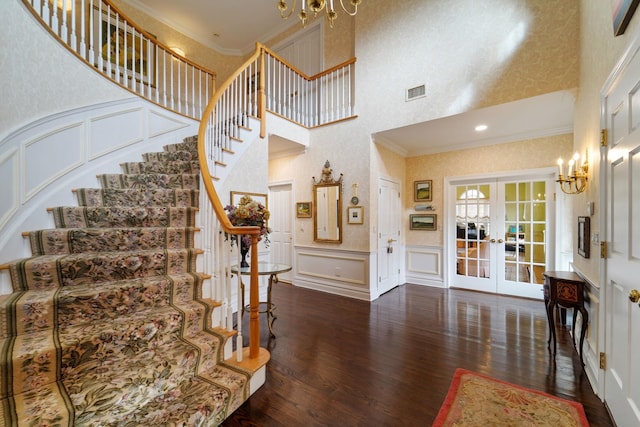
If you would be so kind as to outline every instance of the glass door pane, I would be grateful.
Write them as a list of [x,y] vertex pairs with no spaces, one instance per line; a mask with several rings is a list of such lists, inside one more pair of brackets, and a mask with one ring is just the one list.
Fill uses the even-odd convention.
[[535,296],[541,285],[544,281],[543,274],[546,264],[547,219],[548,211],[546,190],[547,186],[546,180],[533,181],[508,182],[503,184],[505,217],[504,228],[504,276],[498,287],[498,292],[526,296]]
[[456,264],[457,284],[472,289],[495,292],[495,274],[492,270],[490,237],[491,229],[491,206],[492,184],[473,184],[456,186]]

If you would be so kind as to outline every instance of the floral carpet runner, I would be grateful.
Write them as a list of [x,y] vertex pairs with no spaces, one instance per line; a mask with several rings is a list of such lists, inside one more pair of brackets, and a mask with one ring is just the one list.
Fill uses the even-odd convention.
[[479,426],[485,427],[492,426],[510,426],[589,427],[582,405],[576,402],[561,399],[545,393],[525,388],[462,369],[457,369],[448,393],[432,427],[454,426],[458,427]]
[[74,190],[80,206],[51,208],[56,229],[29,232],[33,257],[10,263],[10,271],[14,293],[0,296],[0,425],[155,426],[213,426],[219,424],[247,399],[250,374],[223,362],[224,333],[218,333],[210,325],[210,308],[201,298],[201,286],[205,276],[195,271],[196,259],[200,251],[194,248],[195,216],[198,206],[199,171],[196,140],[190,137],[184,143],[165,146],[165,152],[145,154],[143,162],[121,164],[124,174],[98,176],[102,188]]

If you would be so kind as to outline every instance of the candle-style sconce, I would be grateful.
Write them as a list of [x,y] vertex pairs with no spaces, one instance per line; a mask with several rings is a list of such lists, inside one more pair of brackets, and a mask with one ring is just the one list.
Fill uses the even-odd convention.
[[577,194],[581,193],[585,190],[588,179],[588,151],[583,162],[579,164],[580,157],[578,153],[575,153],[572,159],[568,161],[566,175],[564,172],[563,160],[561,158],[558,160],[559,176],[556,182],[558,182],[562,191],[567,194]]

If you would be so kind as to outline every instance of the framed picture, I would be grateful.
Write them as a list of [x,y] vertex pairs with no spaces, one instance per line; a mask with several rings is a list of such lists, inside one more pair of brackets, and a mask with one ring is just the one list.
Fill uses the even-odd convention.
[[267,194],[257,193],[242,192],[236,191],[230,191],[230,201],[231,205],[237,206],[241,198],[246,195],[251,197],[255,201],[263,205],[268,209],[268,198]]
[[422,181],[414,181],[414,201],[419,202],[428,201],[432,201],[432,180],[426,180]]
[[578,254],[585,258],[590,258],[590,217],[580,216],[578,219]]
[[312,216],[312,202],[297,202],[296,205],[296,216],[299,218],[311,218]]
[[363,224],[363,206],[351,206],[347,208],[347,222],[350,224]]
[[418,230],[435,231],[437,228],[437,214],[410,214],[410,230]]
[[92,14],[92,40],[96,53],[95,66],[101,66],[107,72],[111,70],[112,77],[116,79],[121,76],[155,86],[155,77],[156,61],[154,45],[150,41],[149,37],[130,25],[125,25],[119,15],[94,7]]
[[616,36],[622,35],[625,31],[640,1],[640,0],[611,0],[613,28],[614,34]]

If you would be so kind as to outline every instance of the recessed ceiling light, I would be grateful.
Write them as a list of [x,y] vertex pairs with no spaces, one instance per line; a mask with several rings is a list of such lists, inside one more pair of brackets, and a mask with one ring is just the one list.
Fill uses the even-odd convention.
[[488,127],[487,125],[481,124],[483,125],[478,125],[475,127],[475,131],[480,132],[485,131]]

